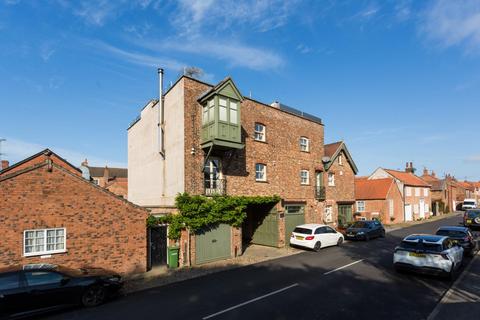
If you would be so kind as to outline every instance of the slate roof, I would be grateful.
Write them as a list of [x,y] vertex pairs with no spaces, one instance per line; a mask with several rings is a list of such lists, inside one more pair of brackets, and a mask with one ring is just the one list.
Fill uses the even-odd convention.
[[358,200],[381,200],[386,199],[389,191],[391,187],[395,180],[391,178],[378,179],[370,180],[363,178],[355,179],[355,198]]
[[[126,178],[128,177],[128,169],[124,168],[112,168],[108,167],[109,175],[109,177]],[[90,172],[90,176],[93,177],[103,177],[104,173],[105,167],[92,167],[88,166]]]

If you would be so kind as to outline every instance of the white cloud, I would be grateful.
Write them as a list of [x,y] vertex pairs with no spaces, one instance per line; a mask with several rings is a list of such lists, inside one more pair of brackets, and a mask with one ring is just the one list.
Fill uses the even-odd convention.
[[183,35],[190,34],[197,34],[203,29],[207,28],[210,30],[224,30],[230,27],[235,26],[239,28],[246,26],[253,27],[254,30],[262,32],[268,31],[283,26],[292,14],[299,1],[295,0],[286,1],[284,0],[251,0],[247,1],[229,0],[181,0],[178,10],[173,16],[172,23],[181,31]]
[[424,20],[421,26],[421,32],[426,36],[428,40],[432,41],[438,44],[442,47],[464,46],[468,52],[479,51],[480,47],[480,1],[476,0],[458,0],[454,1],[448,0],[439,0],[432,3],[425,13]]
[[231,39],[227,40],[219,39],[211,39],[200,37],[194,38],[178,38],[168,40],[156,41],[149,40],[147,41],[135,42],[139,45],[154,51],[163,51],[168,50],[182,52],[204,56],[212,57],[225,62],[232,67],[244,67],[255,70],[272,70],[280,68],[285,63],[282,57],[278,54],[267,49],[249,46]]
[[480,154],[476,155],[473,155],[466,158],[465,161],[470,162],[480,162]]
[[169,69],[174,70],[181,70],[186,64],[173,59],[163,57],[159,56],[135,52],[131,52],[123,49],[118,48],[109,44],[99,41],[87,41],[86,44],[91,46],[99,50],[112,54],[117,57],[127,62],[143,66],[152,67],[157,67],[162,66]]
[[104,25],[105,21],[109,18],[116,16],[118,9],[114,3],[106,0],[99,0],[101,1],[89,2],[84,1],[80,3],[80,6],[74,9],[74,14],[84,19],[87,24],[93,25],[100,26]]
[[298,46],[297,44],[296,50],[303,54],[306,54],[311,52],[313,50],[310,47],[304,44],[299,44]]
[[56,51],[55,47],[54,47],[53,43],[49,42],[45,42],[47,43],[43,43],[40,47],[40,56],[44,62],[47,62],[53,55]]
[[89,153],[85,153],[80,151],[67,149],[59,147],[37,143],[33,143],[9,137],[6,137],[7,141],[3,142],[2,147],[3,159],[9,160],[11,164],[15,163],[33,155],[47,148],[48,148],[75,166],[79,166],[83,160],[87,158],[90,165],[95,166],[103,166],[107,165],[111,167],[127,167],[127,164],[124,162],[98,157]]

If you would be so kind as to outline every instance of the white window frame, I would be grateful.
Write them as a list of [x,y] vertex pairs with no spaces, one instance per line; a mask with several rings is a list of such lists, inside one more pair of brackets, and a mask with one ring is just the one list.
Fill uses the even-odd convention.
[[359,212],[365,212],[366,210],[365,205],[365,201],[356,201],[356,205],[358,213]]
[[[54,254],[67,252],[67,243],[66,228],[47,228],[45,229],[34,229],[24,230],[23,239],[23,253],[24,257],[35,256]],[[26,253],[26,238],[27,232],[43,232],[43,250],[39,251],[30,252]],[[63,249],[47,250],[47,237],[48,231],[58,231],[63,229],[63,245],[64,243]],[[56,246],[57,242],[52,243]],[[37,246],[34,243],[33,247]]]
[[405,187],[405,194],[406,196],[410,196],[412,195],[411,188],[412,187],[407,187],[409,186]]
[[[255,180],[258,181],[263,181],[261,182],[267,181],[267,168],[266,164],[260,163],[256,163],[255,166]],[[257,173],[262,173],[263,177],[259,178],[258,179]],[[257,166],[262,166],[260,167],[264,170],[259,170],[258,171]]]
[[332,222],[333,220],[333,207],[330,205],[326,205],[324,211],[324,216],[325,222]]
[[309,171],[307,170],[301,170],[300,173],[300,179],[301,185],[308,185],[310,184],[309,177]]
[[[233,101],[229,100],[229,123],[232,124],[238,124],[238,103]],[[231,119],[234,118],[233,120]]]
[[415,196],[418,197],[421,195],[420,189],[421,191],[421,189],[417,187],[413,189],[415,189]]
[[[254,125],[254,140],[264,142],[266,141],[266,127],[264,124],[256,122]],[[258,126],[263,130],[257,130],[257,126]]]
[[338,161],[339,165],[343,166],[343,158],[341,154],[338,156]]
[[299,142],[300,146],[300,150],[303,152],[309,152],[309,139],[307,137],[301,136]]
[[329,174],[328,172],[328,186],[332,186],[331,187],[335,186],[335,174],[330,172]]
[[428,188],[424,188],[424,196],[427,197],[429,196],[429,189]]

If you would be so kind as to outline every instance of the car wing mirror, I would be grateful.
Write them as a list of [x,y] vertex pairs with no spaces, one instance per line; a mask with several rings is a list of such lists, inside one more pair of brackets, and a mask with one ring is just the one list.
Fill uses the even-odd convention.
[[70,280],[70,278],[66,277],[65,277],[61,279],[60,283],[62,286],[67,284]]

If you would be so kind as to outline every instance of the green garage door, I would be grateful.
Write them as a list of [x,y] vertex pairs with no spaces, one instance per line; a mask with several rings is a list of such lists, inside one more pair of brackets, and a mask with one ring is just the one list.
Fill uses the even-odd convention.
[[215,228],[205,230],[195,235],[196,254],[196,258],[195,260],[196,264],[200,264],[218,260],[227,259],[231,257],[231,227],[225,224],[221,224]]
[[268,246],[278,247],[279,237],[278,215],[276,210],[272,210],[269,214],[266,215],[262,221],[258,221],[258,225],[254,227],[256,228],[252,237],[251,243]]
[[304,212],[305,210],[303,205],[288,205],[286,206],[285,207],[285,243],[288,244],[289,242],[290,236],[295,227],[297,226],[305,223],[305,219]]

